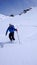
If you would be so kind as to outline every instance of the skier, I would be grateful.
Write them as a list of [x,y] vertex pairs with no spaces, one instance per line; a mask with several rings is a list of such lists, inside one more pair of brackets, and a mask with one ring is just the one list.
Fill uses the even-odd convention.
[[9,30],[10,34],[9,32],[9,39],[12,40],[10,41],[15,40],[14,35],[14,31],[18,31],[17,30],[14,26],[14,25],[9,24],[9,26],[6,31],[6,36]]

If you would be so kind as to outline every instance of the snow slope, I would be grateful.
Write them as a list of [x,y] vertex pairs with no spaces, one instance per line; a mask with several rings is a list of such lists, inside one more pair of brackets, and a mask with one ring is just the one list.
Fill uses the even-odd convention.
[[[33,7],[32,10],[31,10],[25,14],[20,15],[16,15],[16,16],[12,18],[13,17],[5,16],[0,14],[0,65],[37,65],[37,7]],[[11,44],[9,39],[7,34],[7,36],[5,36],[6,30],[10,23],[15,25],[15,26],[18,30],[19,40],[20,38],[20,45],[19,42],[18,38],[17,35],[16,31],[15,33],[15,39],[16,39],[14,43],[14,40]],[[9,32],[7,33],[9,34]],[[4,43],[3,44],[3,42],[4,42]]]

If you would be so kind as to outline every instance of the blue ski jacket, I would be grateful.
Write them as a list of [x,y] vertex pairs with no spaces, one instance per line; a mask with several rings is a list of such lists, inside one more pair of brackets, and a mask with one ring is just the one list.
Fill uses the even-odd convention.
[[12,25],[8,27],[6,31],[6,36],[9,30],[10,33],[11,32],[17,31],[17,29],[15,29],[14,25]]

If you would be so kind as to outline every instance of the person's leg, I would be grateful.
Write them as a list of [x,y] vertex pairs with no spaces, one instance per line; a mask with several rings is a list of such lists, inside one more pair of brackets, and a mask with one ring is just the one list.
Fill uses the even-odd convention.
[[14,32],[12,32],[12,39],[15,40],[14,36]]
[[9,38],[12,42],[13,37],[12,39],[12,33],[9,33]]

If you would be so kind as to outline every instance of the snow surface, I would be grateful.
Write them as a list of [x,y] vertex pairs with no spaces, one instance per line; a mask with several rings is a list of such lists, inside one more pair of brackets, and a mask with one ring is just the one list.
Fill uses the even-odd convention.
[[[37,7],[33,7],[30,11],[25,14],[19,15],[14,16],[16,17],[11,17],[0,14],[0,65],[37,65]],[[16,40],[11,43],[10,42],[9,37],[8,39],[8,35],[6,36],[5,34],[8,27],[10,23],[15,25],[15,26],[18,30],[19,40],[20,38],[20,45],[19,42],[18,37],[16,31],[15,34],[15,38]],[[8,33],[9,35],[9,32]]]

